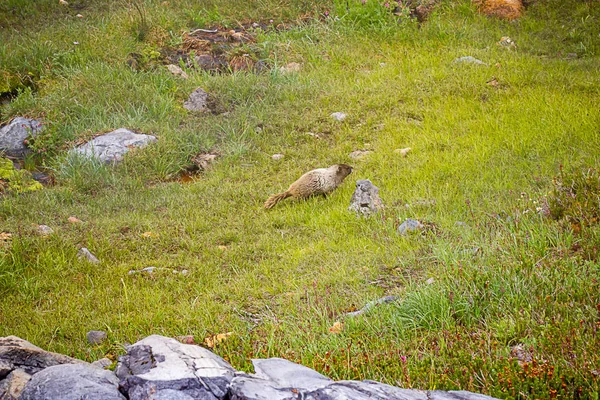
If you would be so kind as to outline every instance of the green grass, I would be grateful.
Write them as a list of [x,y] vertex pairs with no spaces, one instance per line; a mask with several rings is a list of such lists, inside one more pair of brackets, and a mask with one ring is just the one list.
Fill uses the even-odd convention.
[[[194,335],[199,342],[211,334],[235,332],[214,350],[240,369],[251,370],[250,358],[281,356],[316,369],[336,379],[373,379],[404,387],[472,390],[503,398],[599,398],[599,227],[590,223],[577,232],[537,213],[562,165],[567,172],[599,166],[600,132],[600,11],[593,2],[536,2],[522,19],[508,24],[478,15],[468,1],[444,2],[425,24],[374,18],[355,1],[348,17],[341,6],[305,1],[209,2],[191,6],[177,0],[145,3],[150,30],[140,42],[135,18],[123,4],[96,2],[82,9],[83,20],[52,2],[42,2],[38,11],[27,1],[13,0],[7,4],[22,10],[0,22],[0,70],[13,77],[31,76],[14,87],[19,96],[0,109],[2,120],[18,114],[40,117],[48,124],[30,161],[54,169],[58,185],[36,193],[3,196],[0,205],[0,231],[13,233],[12,243],[0,246],[0,335],[17,335],[47,349],[91,360],[120,351],[117,344],[134,342],[149,334]],[[258,46],[274,68],[269,72],[213,75],[189,71],[190,79],[180,80],[158,65],[136,73],[126,63],[127,54],[148,52],[178,41],[186,30],[218,23],[233,27],[237,21],[293,19],[308,12],[315,16],[330,9],[332,18],[300,23],[288,30],[258,34]],[[157,135],[159,143],[129,155],[116,169],[64,156],[72,141],[121,127]],[[266,213],[261,203],[308,170],[342,162],[354,165],[354,173],[330,198],[284,203]],[[355,180],[368,178],[378,186],[386,208],[380,217],[359,220],[347,210]],[[232,111],[225,115],[193,116],[183,110],[182,101],[199,85],[217,96]],[[214,166],[189,185],[170,181],[199,152],[216,151],[222,155]],[[434,223],[435,231],[402,238],[394,229],[408,217]],[[400,299],[350,321],[341,315],[387,294]],[[85,342],[85,333],[93,328],[109,331],[110,344],[92,347]],[[151,266],[191,271],[187,276],[160,270],[151,276],[128,275],[128,271]],[[532,352],[533,362],[521,367],[510,350],[519,343]],[[93,266],[76,258],[78,247],[88,247],[103,263]],[[451,61],[467,54],[478,58],[489,66],[457,65]],[[282,75],[277,67],[293,61],[304,64],[299,74]],[[347,154],[363,147],[375,150],[367,159],[354,162]],[[42,239],[31,224],[49,224],[56,233]],[[504,35],[518,43],[513,52],[495,44]],[[348,120],[339,124],[328,117],[334,111],[348,112]],[[340,335],[328,331],[338,319],[346,324]],[[413,147],[407,159],[393,153],[394,148]],[[69,224],[68,216],[80,217],[82,224]],[[284,153],[284,160],[272,161],[273,153]],[[422,200],[436,200],[434,205],[417,205]],[[320,132],[322,140],[305,132]],[[486,84],[495,77],[498,87]]]

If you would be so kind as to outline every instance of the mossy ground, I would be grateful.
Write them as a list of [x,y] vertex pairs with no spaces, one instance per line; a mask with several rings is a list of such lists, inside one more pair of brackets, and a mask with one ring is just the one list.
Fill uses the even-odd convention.
[[[44,348],[91,360],[121,351],[118,345],[155,333],[173,336],[191,334],[200,342],[211,334],[234,332],[214,350],[240,369],[250,369],[251,357],[283,357],[313,367],[335,379],[373,379],[405,387],[473,390],[503,398],[598,398],[600,376],[600,295],[598,252],[600,229],[591,223],[574,230],[539,213],[559,171],[582,171],[600,164],[600,10],[594,1],[539,1],[529,7],[524,17],[511,23],[479,16],[469,1],[444,1],[422,25],[406,18],[398,22],[369,0],[365,8],[358,2],[334,4],[307,1],[272,1],[145,2],[146,28],[125,3],[75,1],[67,8],[53,1],[10,0],[0,6],[0,72],[23,83],[15,99],[0,108],[2,120],[19,114],[42,118],[48,124],[26,165],[42,164],[56,171],[57,186],[39,192],[1,198],[0,231],[13,233],[11,242],[0,243],[0,335],[18,335]],[[314,20],[257,35],[257,44],[273,69],[265,73],[212,74],[190,71],[188,81],[171,75],[163,66],[133,71],[125,60],[130,52],[151,54],[166,45],[177,45],[185,31],[214,24],[234,27],[238,21],[292,21],[308,15]],[[121,127],[156,135],[159,143],[131,154],[116,169],[63,156],[70,142]],[[356,168],[346,183],[328,198],[285,203],[266,213],[261,204],[307,170],[344,161]],[[387,209],[377,218],[359,219],[347,211],[354,180],[368,178],[378,186]],[[200,85],[232,111],[224,115],[190,115],[181,106],[188,94]],[[190,184],[171,180],[195,154],[208,151],[222,154],[214,166]],[[433,223],[435,230],[402,238],[394,229],[408,217]],[[400,299],[350,321],[341,315],[387,294]],[[92,348],[85,341],[85,333],[93,328],[109,331],[110,343]],[[160,270],[153,275],[128,275],[128,271],[151,266],[190,271],[188,276]],[[81,246],[89,248],[103,263],[98,266],[76,259]],[[521,344],[534,360],[521,366],[511,347]],[[486,62],[487,66],[454,64],[452,60],[469,54]],[[303,63],[300,73],[281,74],[278,67],[289,62]],[[362,161],[348,159],[350,151],[368,148],[374,152]],[[32,224],[49,224],[56,233],[39,238]],[[506,35],[518,44],[512,51],[496,44]],[[350,115],[342,124],[328,118],[336,110]],[[405,146],[414,149],[405,159],[392,151]],[[338,319],[345,324],[338,335],[328,330]],[[69,215],[82,219],[81,225],[67,222]],[[283,160],[271,160],[273,153],[286,154]]]

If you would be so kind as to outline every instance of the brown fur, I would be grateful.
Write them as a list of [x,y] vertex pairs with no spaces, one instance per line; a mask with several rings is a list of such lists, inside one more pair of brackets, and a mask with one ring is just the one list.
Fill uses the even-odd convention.
[[352,167],[345,164],[339,164],[326,168],[316,169],[308,172],[291,184],[287,191],[270,196],[264,204],[265,209],[270,209],[279,202],[289,197],[301,199],[310,197],[316,195],[326,195],[334,191],[352,171]]
[[486,15],[508,20],[513,20],[518,18],[522,15],[523,9],[523,0],[473,0],[478,6],[480,11]]

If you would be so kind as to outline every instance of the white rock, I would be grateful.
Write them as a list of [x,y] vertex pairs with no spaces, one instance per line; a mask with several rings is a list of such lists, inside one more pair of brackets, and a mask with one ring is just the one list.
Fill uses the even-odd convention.
[[37,229],[37,233],[41,235],[42,236],[47,236],[53,234],[54,232],[52,228],[46,225],[38,225]]
[[96,264],[100,263],[100,260],[91,253],[88,249],[84,247],[79,250],[77,254],[77,257],[81,259],[85,259],[91,263]]
[[283,154],[277,153],[279,154],[275,154],[270,157],[274,160],[280,160],[284,158],[285,157],[284,154]]
[[342,112],[335,112],[331,114],[330,117],[340,122],[344,121],[347,117],[347,114]]
[[180,76],[185,79],[188,79],[188,76],[186,72],[178,66],[173,64],[169,64],[168,66],[167,64],[167,68],[173,75]]

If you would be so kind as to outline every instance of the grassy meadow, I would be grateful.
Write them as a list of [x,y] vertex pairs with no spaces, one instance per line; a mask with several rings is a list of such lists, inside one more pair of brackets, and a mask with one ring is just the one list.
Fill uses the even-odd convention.
[[[47,123],[23,166],[52,172],[57,184],[40,191],[0,196],[0,230],[13,236],[0,244],[0,336],[17,335],[41,347],[91,361],[124,353],[122,346],[154,333],[170,336],[193,335],[199,344],[212,335],[233,333],[212,349],[237,368],[252,371],[250,358],[281,357],[309,366],[334,379],[371,379],[407,388],[471,390],[506,399],[599,398],[600,389],[600,268],[599,256],[600,162],[600,4],[595,1],[537,0],[516,21],[506,22],[480,15],[469,0],[444,0],[423,24],[408,17],[398,19],[375,0],[327,2],[309,0],[103,1],[6,0],[0,6],[0,88],[11,100],[0,104],[0,121],[27,115]],[[162,48],[180,46],[185,31],[215,26],[233,27],[256,20],[279,29],[256,30],[251,50],[267,61],[268,71],[211,73],[188,69],[189,80],[171,74],[157,59]],[[85,139],[122,127],[157,136],[158,142],[140,151],[131,151],[116,168],[67,156],[66,150]],[[326,199],[287,200],[268,212],[261,207],[268,195],[282,191],[305,171],[348,162],[355,169],[342,186]],[[370,219],[358,218],[347,209],[357,179],[370,179],[379,189],[386,210]],[[216,115],[189,114],[181,105],[198,86],[212,93],[229,112]],[[175,179],[195,154],[218,152],[217,162],[190,182]],[[356,318],[343,315],[389,294],[399,298],[395,303],[381,305]],[[402,236],[395,230],[408,217],[428,223],[425,232]],[[84,336],[91,329],[108,331],[109,342],[90,347]],[[80,247],[86,247],[102,261],[98,266],[76,258]],[[131,52],[150,60],[144,68],[134,69],[126,62]],[[476,56],[485,66],[452,62],[461,56]],[[300,72],[284,73],[279,69],[292,61],[302,64]],[[36,224],[49,225],[55,232],[43,238],[36,233]],[[373,152],[356,161],[348,154],[361,148]],[[515,41],[516,49],[496,44],[504,36]],[[152,274],[127,274],[151,266],[160,268]],[[328,117],[338,111],[349,114],[343,123]],[[406,159],[393,150],[412,147]],[[83,222],[67,222],[72,215]]]

